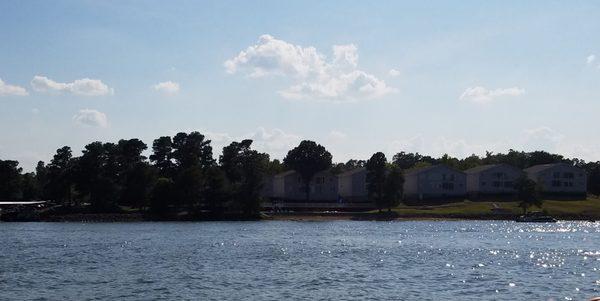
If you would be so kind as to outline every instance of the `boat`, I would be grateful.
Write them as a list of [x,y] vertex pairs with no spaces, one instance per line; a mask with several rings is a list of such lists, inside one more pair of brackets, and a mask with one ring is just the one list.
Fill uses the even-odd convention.
[[557,220],[551,216],[545,215],[541,212],[532,212],[527,214],[517,217],[516,222],[529,222],[534,223],[532,222],[543,223],[553,223],[557,222]]

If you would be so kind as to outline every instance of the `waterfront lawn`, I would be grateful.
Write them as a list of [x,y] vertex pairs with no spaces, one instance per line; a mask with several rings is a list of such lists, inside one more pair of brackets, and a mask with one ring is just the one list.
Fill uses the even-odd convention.
[[[401,205],[393,209],[400,217],[409,217],[470,218],[480,218],[485,219],[492,218],[500,218],[508,216],[514,216],[522,214],[522,209],[518,207],[518,202],[495,201],[486,201],[476,202],[465,200],[463,201],[437,205],[413,206]],[[544,200],[542,208],[531,207],[529,211],[542,211],[557,218],[580,219],[600,219],[600,198],[596,197],[589,197],[585,200]],[[495,203],[498,208],[504,209],[504,214],[492,212]]]

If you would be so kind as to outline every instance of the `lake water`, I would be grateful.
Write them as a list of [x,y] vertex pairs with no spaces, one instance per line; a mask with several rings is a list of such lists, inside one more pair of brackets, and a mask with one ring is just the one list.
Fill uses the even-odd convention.
[[560,222],[556,224],[521,224],[512,222],[464,221],[357,222],[353,221],[313,222],[262,221],[258,222],[141,223],[0,223],[0,300],[156,300],[282,300],[291,299],[318,300],[322,299],[339,300],[516,300],[585,300],[600,293],[600,223],[574,222]]

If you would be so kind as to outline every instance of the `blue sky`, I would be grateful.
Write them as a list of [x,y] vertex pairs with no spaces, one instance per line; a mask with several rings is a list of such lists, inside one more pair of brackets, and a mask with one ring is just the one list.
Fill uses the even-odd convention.
[[401,150],[437,155],[445,153],[461,157],[493,151],[541,149],[595,161],[600,159],[600,128],[596,125],[600,101],[600,2],[505,1],[425,1],[384,3],[317,1],[214,1],[1,1],[0,12],[0,159],[18,159],[27,171],[39,160],[48,160],[58,147],[69,144],[77,153],[88,142],[138,137],[150,145],[155,137],[196,129],[213,139],[216,153],[233,139],[253,138],[257,148],[279,159],[302,139],[313,139],[328,147],[336,161],[367,158],[376,151],[384,151],[389,157]]

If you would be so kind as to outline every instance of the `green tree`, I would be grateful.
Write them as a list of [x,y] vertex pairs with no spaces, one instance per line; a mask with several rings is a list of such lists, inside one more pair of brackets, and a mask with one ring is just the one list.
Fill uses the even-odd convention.
[[391,211],[391,208],[398,206],[402,197],[403,193],[403,189],[404,179],[402,171],[397,167],[394,166],[390,168],[389,172],[386,176],[384,186],[383,201],[389,212]]
[[216,217],[221,216],[226,211],[227,207],[231,205],[227,203],[232,193],[229,186],[227,178],[223,170],[216,166],[208,168],[205,175],[206,181],[206,187],[204,192],[205,204],[208,210]]
[[76,175],[76,184],[79,191],[88,198],[92,208],[95,212],[111,212],[117,210],[117,201],[119,197],[118,172],[118,166],[115,162],[116,150],[116,144],[110,143],[93,142],[85,146],[81,156],[78,161]]
[[310,201],[310,190],[309,188],[310,182],[315,174],[320,171],[330,168],[332,164],[332,155],[321,145],[309,140],[304,140],[296,147],[288,152],[283,161],[288,168],[296,171],[300,176],[305,186],[306,201]]
[[25,200],[38,200],[41,195],[41,190],[35,175],[34,173],[26,173],[21,176],[21,198]]
[[229,181],[234,200],[243,213],[249,216],[254,216],[259,214],[261,198],[260,194],[269,164],[269,155],[251,149],[252,140],[247,139],[240,142],[233,142],[228,146],[224,147],[219,162]]
[[541,208],[542,204],[542,200],[539,196],[537,189],[536,183],[532,180],[526,177],[527,176],[523,176],[515,181],[515,188],[517,192],[517,197],[519,201],[519,205],[523,210],[524,214],[526,214],[528,209],[533,206]]
[[600,196],[600,161],[596,162],[592,162],[585,165],[585,169],[587,173],[587,188],[589,193],[598,196]]
[[21,197],[21,173],[22,169],[17,165],[19,165],[18,161],[10,160],[0,160],[0,200],[13,200],[17,199]]
[[172,150],[173,152],[171,136],[164,136],[154,140],[152,148],[153,153],[150,156],[150,160],[158,169],[161,177],[172,177],[174,165],[172,161]]
[[182,133],[178,133],[173,139],[172,146],[173,150],[170,157],[174,160],[175,167],[174,178],[176,193],[180,204],[194,211],[200,210],[201,206],[205,203],[204,193],[206,188],[206,183],[205,172],[210,168],[214,166],[215,162],[212,156],[212,148],[210,144],[211,140],[206,140],[204,135],[197,132],[191,132],[190,134]]
[[134,165],[129,167],[125,172],[124,181],[121,192],[121,204],[128,204],[140,208],[149,206],[150,196],[154,185],[157,179],[158,174],[155,168],[146,162],[139,162]]
[[71,148],[65,145],[64,147],[57,149],[56,153],[46,168],[46,181],[43,187],[42,187],[44,198],[55,201],[64,205],[73,205],[72,191],[73,189],[74,175],[76,162],[73,158]]
[[35,178],[36,184],[38,188],[39,197],[43,199],[47,198],[45,194],[44,189],[46,186],[48,182],[48,169],[43,161],[38,161],[35,171]]
[[382,208],[386,207],[386,200],[384,196],[386,185],[387,159],[385,155],[381,152],[377,152],[371,156],[371,158],[367,161],[365,166],[367,171],[366,178],[366,182],[368,195],[370,200],[375,203],[380,212]]
[[205,179],[202,167],[195,165],[197,166],[191,166],[179,172],[174,179],[175,192],[176,192],[178,204],[187,208],[193,211],[199,210],[199,208],[202,204],[204,200],[203,195],[205,188]]
[[404,170],[412,168],[416,163],[421,161],[423,156],[418,153],[407,153],[403,151],[394,155],[392,159],[393,164],[400,168]]
[[480,165],[482,165],[482,159],[478,156],[474,154],[471,155],[459,161],[458,166],[459,170],[465,170],[476,167]]
[[197,132],[192,132],[188,134],[181,132],[174,136],[172,145],[173,149],[171,156],[175,161],[176,166],[180,171],[190,167],[197,166],[201,168],[206,168],[215,164],[212,155],[211,140],[205,140],[205,136]]
[[169,208],[173,203],[175,197],[174,188],[174,183],[171,179],[162,177],[164,178],[158,178],[153,188],[151,193],[150,206],[150,211],[153,215],[164,217],[169,213]]

